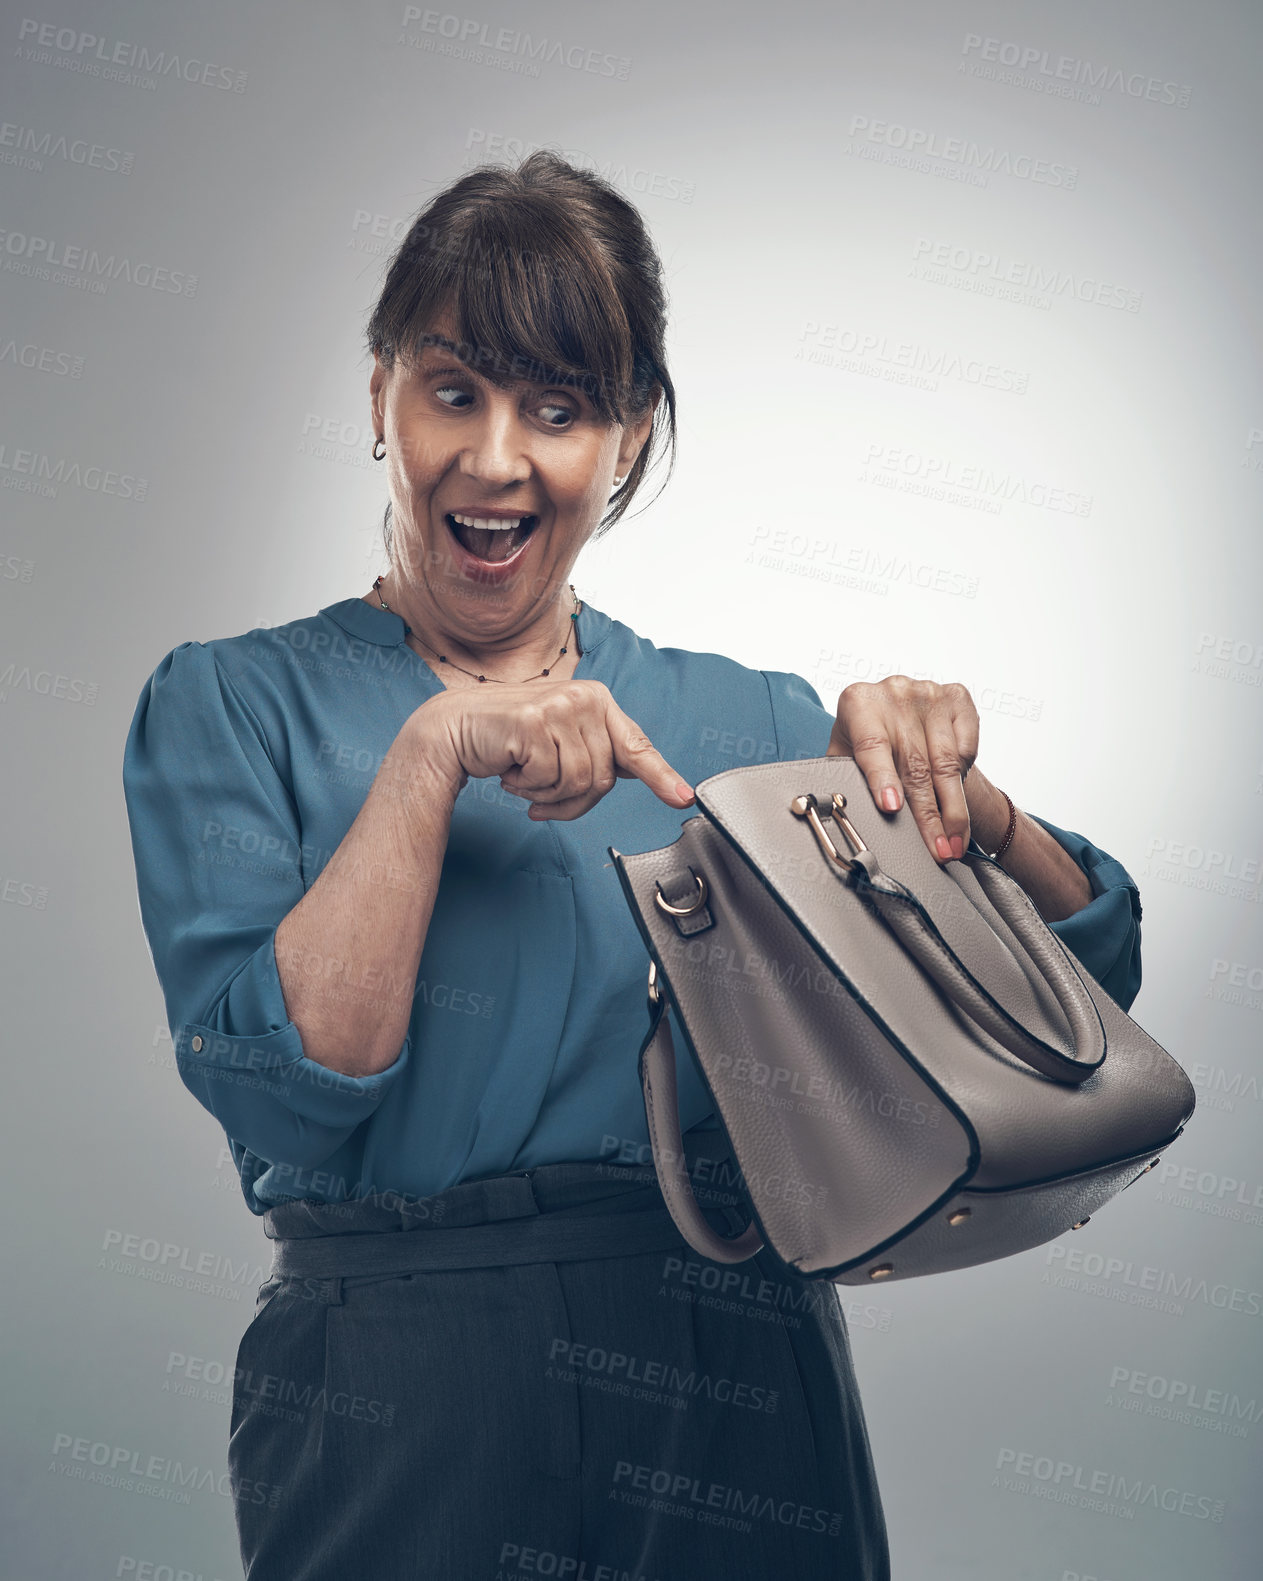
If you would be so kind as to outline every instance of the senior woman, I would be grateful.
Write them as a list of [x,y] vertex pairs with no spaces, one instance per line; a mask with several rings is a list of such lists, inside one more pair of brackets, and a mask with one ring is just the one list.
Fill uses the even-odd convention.
[[[278,627],[173,648],[142,690],[126,747],[124,773],[143,923],[164,993],[182,1081],[225,1128],[250,1210],[263,1216],[276,1258],[238,1352],[229,1450],[242,1555],[252,1581],[555,1576],[743,1581],[888,1576],[885,1531],[843,1318],[831,1287],[805,1283],[764,1251],[722,1302],[663,1207],[648,1156],[637,1070],[647,958],[606,854],[673,841],[700,779],[732,764],[715,750],[727,731],[774,744],[779,758],[853,754],[882,808],[908,806],[939,860],[957,860],[971,839],[995,853],[1080,960],[1126,1006],[1139,987],[1139,900],[1124,869],[1081,837],[1017,811],[977,768],[979,717],[965,688],[899,678],[847,688],[831,713],[801,677],[650,642],[576,597],[570,578],[584,543],[621,517],[675,426],[660,265],[638,213],[605,183],[542,151],[515,168],[476,169],[433,198],[399,247],[369,326],[371,416],[388,487],[388,568],[370,589]],[[689,1167],[698,1179],[740,1184],[702,1081],[685,1061],[678,1076]],[[700,1192],[717,1229],[743,1224],[737,1190]],[[664,566],[664,597],[689,598]]]

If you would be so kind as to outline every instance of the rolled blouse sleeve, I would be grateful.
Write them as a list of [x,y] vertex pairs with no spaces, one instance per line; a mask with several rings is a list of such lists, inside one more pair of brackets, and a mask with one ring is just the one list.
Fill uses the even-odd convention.
[[[1083,966],[1125,1011],[1132,1005],[1141,985],[1141,907],[1138,886],[1120,863],[1080,835],[1065,831],[1034,814],[1030,815],[1066,850],[1088,877],[1094,899],[1073,916],[1048,925]],[[793,673],[765,671],[780,760],[827,755],[834,717],[807,680]],[[971,840],[970,851],[981,852],[981,848]]]
[[330,1157],[381,1102],[408,1062],[409,1038],[392,1065],[374,1077],[352,1078],[306,1058],[299,1031],[287,1013],[274,951],[276,927],[303,895],[302,833],[293,798],[274,765],[257,719],[208,646],[187,641],[166,655],[142,690],[127,738],[123,762],[123,782],[135,862],[141,920],[165,1002],[180,1077],[196,1098],[221,1123],[237,1154],[244,1148],[261,1160],[313,1169]]
[[1141,902],[1137,884],[1119,862],[1080,835],[1062,829],[1034,814],[1030,814],[1073,858],[1088,876],[1094,899],[1074,915],[1050,926],[1071,952],[1125,1011],[1133,1004],[1141,985]]

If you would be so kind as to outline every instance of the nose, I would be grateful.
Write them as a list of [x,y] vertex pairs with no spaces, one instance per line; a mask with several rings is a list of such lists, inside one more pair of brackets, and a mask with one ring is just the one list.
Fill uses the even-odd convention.
[[518,413],[516,396],[497,392],[482,402],[482,409],[470,424],[459,458],[460,472],[490,489],[501,489],[529,479],[531,467],[528,451],[528,435]]

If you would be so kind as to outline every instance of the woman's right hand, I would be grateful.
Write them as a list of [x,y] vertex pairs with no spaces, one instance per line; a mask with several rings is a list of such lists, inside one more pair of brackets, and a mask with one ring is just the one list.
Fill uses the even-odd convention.
[[535,820],[578,818],[613,788],[617,778],[639,778],[668,806],[679,809],[692,804],[693,791],[667,763],[637,724],[619,708],[606,686],[598,681],[569,679],[541,687],[527,683],[447,690],[420,706],[407,722],[428,765],[450,778],[454,795],[468,778],[498,777],[505,790],[530,802],[528,816]]

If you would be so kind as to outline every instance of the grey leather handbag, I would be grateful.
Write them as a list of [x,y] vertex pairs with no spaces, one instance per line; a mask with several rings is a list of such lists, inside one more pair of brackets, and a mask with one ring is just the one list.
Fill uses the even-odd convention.
[[[853,1285],[952,1270],[1020,1252],[1075,1228],[1153,1165],[1194,1111],[1194,1091],[1181,1067],[1098,986],[1046,925],[1021,887],[992,860],[977,854],[939,866],[927,849],[909,811],[881,812],[851,758],[826,757],[735,768],[695,787],[697,808],[672,845],[636,856],[609,850],[650,955],[650,1027],[639,1057],[644,1099],[658,1180],[677,1227],[699,1254],[723,1263],[740,1262],[766,1247],[801,1276]],[[670,1008],[732,1146],[752,1221],[740,1235],[725,1236],[703,1215],[684,1164]]]

